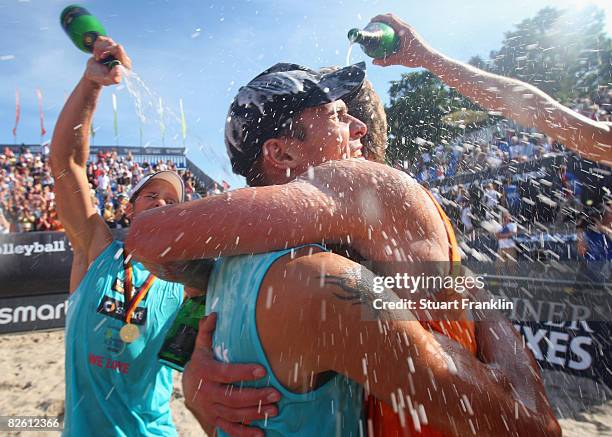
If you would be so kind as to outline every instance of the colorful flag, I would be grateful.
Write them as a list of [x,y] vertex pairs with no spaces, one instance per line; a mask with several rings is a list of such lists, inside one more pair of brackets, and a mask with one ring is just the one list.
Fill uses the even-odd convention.
[[227,181],[223,180],[222,181],[222,185],[223,191],[226,191],[230,189],[230,185]]
[[42,90],[41,92],[40,88],[36,89],[36,94],[38,99],[39,115],[40,120],[41,138],[45,136],[46,132],[44,125],[43,101],[43,99]]
[[164,121],[164,109],[162,99],[160,96],[159,101],[159,108],[158,112],[160,119],[159,125],[160,125],[161,138],[162,142],[162,146],[165,145],[165,133],[166,127]]
[[179,102],[181,117],[181,124],[182,132],[183,146],[185,145],[185,141],[187,132],[186,120],[183,106],[183,102],[180,98]]
[[112,97],[112,101],[114,120],[114,132],[116,143],[118,139],[118,124],[117,107],[117,103],[116,96],[113,92]]
[[15,121],[15,125],[12,131],[14,137],[16,140],[17,132],[17,128],[19,123],[20,117],[20,95],[18,87],[16,90],[16,110]]

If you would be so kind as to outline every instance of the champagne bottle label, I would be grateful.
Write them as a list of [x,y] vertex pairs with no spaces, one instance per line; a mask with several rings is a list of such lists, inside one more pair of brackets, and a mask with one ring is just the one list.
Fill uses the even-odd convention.
[[80,6],[73,5],[65,8],[60,16],[60,20],[61,26],[76,46],[81,50],[88,53],[92,52],[95,41],[98,36],[107,36],[106,31],[100,22],[86,9]]
[[[93,52],[93,48],[96,40],[99,36],[107,36],[106,31],[100,22],[86,9],[77,5],[72,5],[65,8],[60,15],[60,24],[68,36],[79,49],[87,53]],[[110,56],[100,61],[111,69],[120,63],[114,57]]]

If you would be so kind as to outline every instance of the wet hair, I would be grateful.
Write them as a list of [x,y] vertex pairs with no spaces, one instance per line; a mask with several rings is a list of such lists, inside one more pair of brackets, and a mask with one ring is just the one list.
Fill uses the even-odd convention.
[[[372,84],[368,79],[364,79],[361,89],[351,100],[345,100],[349,114],[363,122],[367,127],[367,134],[360,139],[364,147],[363,153],[367,160],[381,163],[385,163],[385,154],[387,146],[387,140],[388,124],[385,109],[379,96],[374,90]],[[326,73],[340,69],[336,66],[325,67],[320,70],[321,73]]]
[[278,136],[279,138],[283,138],[296,139],[299,141],[304,141],[306,138],[306,129],[303,125],[299,120],[300,115],[301,117],[301,112],[294,116],[289,123],[285,123],[285,125],[282,130]]
[[[383,103],[379,96],[374,90],[371,82],[365,79],[360,90],[354,98],[345,101],[349,114],[363,122],[367,127],[367,134],[360,139],[364,146],[363,153],[366,159],[376,162],[385,163],[385,154],[387,146],[387,139],[388,123]],[[262,167],[262,153],[257,158],[246,176],[247,186],[261,186],[268,185],[265,179]],[[306,136],[306,128],[297,122],[286,127],[278,137],[294,138],[304,142]],[[337,70],[339,67],[327,67],[320,70],[321,74]],[[298,119],[300,114],[297,114],[293,119]]]
[[[292,119],[290,123],[286,124],[279,134],[276,138],[282,138],[295,139],[299,141],[305,141],[307,135],[306,133],[307,129],[298,120],[301,114],[301,111]],[[262,166],[263,160],[263,153],[259,153],[245,177],[248,186],[265,186],[269,184],[266,182]]]
[[370,81],[366,79],[363,83],[362,87],[358,94],[352,99],[345,102],[347,106],[349,114],[366,124],[367,128],[367,132],[365,136],[360,139],[364,147],[364,155],[368,160],[381,163],[385,163],[385,154],[387,146],[387,134],[388,128],[387,119],[384,107],[380,98],[374,90]]

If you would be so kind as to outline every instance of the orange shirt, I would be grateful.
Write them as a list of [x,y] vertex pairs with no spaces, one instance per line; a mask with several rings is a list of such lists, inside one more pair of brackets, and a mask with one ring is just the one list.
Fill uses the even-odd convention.
[[[406,415],[406,427],[401,426],[399,415],[393,411],[392,407],[370,395],[366,400],[365,413],[367,418],[371,423],[374,432],[372,437],[444,437],[442,433],[430,425],[421,425],[421,431],[417,432],[410,417]],[[467,320],[460,320],[456,321],[420,321],[424,327],[442,334],[461,344],[466,350],[475,355],[477,351],[474,322]],[[444,222],[449,242],[451,266],[453,266],[461,260],[454,231],[450,221],[438,203],[428,190],[426,191],[434,203]]]

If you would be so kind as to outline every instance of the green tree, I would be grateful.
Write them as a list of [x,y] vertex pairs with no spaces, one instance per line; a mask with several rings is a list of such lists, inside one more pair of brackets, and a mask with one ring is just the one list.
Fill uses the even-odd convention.
[[[506,33],[502,46],[499,50],[491,52],[487,70],[503,75],[516,78],[536,86],[552,96],[563,102],[582,96],[591,95],[601,86],[607,85],[612,80],[611,53],[611,43],[604,30],[605,16],[603,10],[591,5],[579,11],[573,10],[561,10],[550,7],[540,10],[535,17],[526,19],[516,25],[516,29]],[[469,61],[474,65],[482,68],[482,59],[475,57]]]
[[[416,155],[429,150],[436,144],[450,140],[460,134],[484,124],[479,121],[473,121],[472,114],[476,111],[483,111],[478,106],[441,82],[438,78],[426,71],[421,71],[412,73],[402,74],[401,80],[392,82],[389,90],[390,103],[386,110],[389,126],[389,144],[387,152],[389,162],[406,161],[413,162]],[[455,115],[466,114],[465,122]]]

